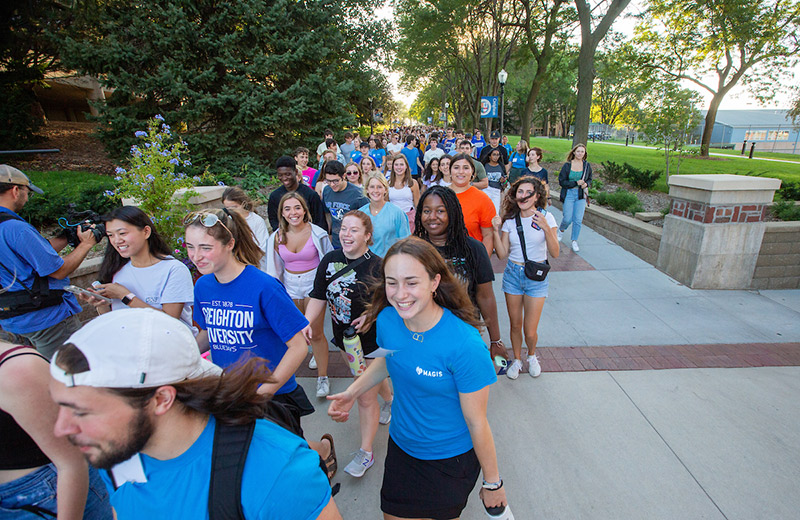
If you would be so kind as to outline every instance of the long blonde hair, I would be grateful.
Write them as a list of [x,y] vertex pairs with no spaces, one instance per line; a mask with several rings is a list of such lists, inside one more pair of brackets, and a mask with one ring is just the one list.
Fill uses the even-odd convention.
[[298,201],[303,209],[304,213],[303,222],[311,222],[310,211],[305,199],[296,192],[286,192],[281,198],[278,207],[278,217],[280,233],[279,234],[279,240],[275,241],[276,250],[279,244],[287,244],[287,235],[289,228],[289,222],[282,216],[283,207],[288,200],[294,199]]
[[390,186],[395,186],[396,181],[397,177],[394,166],[397,161],[400,160],[404,162],[406,166],[405,177],[405,185],[410,187],[412,182],[411,171],[410,165],[405,155],[399,153],[394,157],[394,161],[392,165],[389,182]]

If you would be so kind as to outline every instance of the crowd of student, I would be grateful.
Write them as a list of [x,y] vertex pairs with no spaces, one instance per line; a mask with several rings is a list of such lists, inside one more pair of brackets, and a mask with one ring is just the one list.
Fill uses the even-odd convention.
[[[46,283],[62,300],[18,315],[0,314],[0,326],[36,347],[40,352],[0,342],[0,425],[19,439],[0,450],[0,518],[25,518],[24,514],[57,514],[59,518],[109,518],[109,500],[119,518],[142,517],[145,510],[199,511],[197,517],[218,507],[214,499],[199,502],[186,491],[214,487],[218,439],[229,425],[253,424],[241,461],[274,456],[280,463],[266,470],[246,465],[237,482],[244,518],[340,518],[327,482],[339,468],[332,434],[301,443],[265,417],[270,406],[280,407],[283,425],[304,437],[300,418],[316,410],[294,376],[312,346],[311,368],[317,371],[316,397],[330,399],[329,414],[335,421],[346,421],[357,403],[361,447],[343,471],[359,478],[374,464],[373,443],[380,424],[391,424],[380,506],[386,518],[457,518],[482,471],[481,498],[487,507],[507,504],[486,412],[488,389],[497,376],[479,329],[486,326],[492,353],[503,353],[490,255],[508,260],[503,276],[513,358],[507,365],[507,378],[516,379],[524,368],[521,343],[527,344],[527,370],[535,378],[542,372],[535,352],[538,324],[548,292],[547,258],[558,256],[561,233],[572,223],[572,246],[575,252],[591,173],[583,144],[572,149],[559,175],[564,214],[560,227],[548,210],[548,173],[540,165],[542,150],[521,142],[513,149],[494,131],[486,142],[477,129],[471,139],[449,127],[441,136],[430,128],[400,128],[362,141],[347,132],[341,145],[328,133],[316,151],[319,170],[309,166],[309,150],[301,147],[275,161],[280,186],[268,196],[268,227],[243,189],[225,189],[222,209],[197,211],[185,217],[187,255],[201,276],[194,283],[187,266],[173,257],[150,218],[136,207],[119,207],[104,218],[108,243],[97,282],[80,297],[94,305],[101,316],[81,328],[73,323],[78,308],[72,294],[60,292],[93,241],[90,231],[81,231],[79,248],[63,259],[17,214],[36,188],[22,172],[4,165],[0,170],[0,246],[6,247],[0,277],[5,292],[17,294]],[[346,335],[358,334],[366,368],[344,392],[330,396],[329,353],[322,323],[329,312],[335,345],[344,352]],[[64,437],[99,469],[110,495]],[[47,398],[47,376],[38,357],[52,359],[50,392],[58,406]],[[290,508],[285,497],[301,498],[305,507]],[[196,465],[191,476],[180,474],[183,463]],[[49,502],[40,499],[49,485]]]

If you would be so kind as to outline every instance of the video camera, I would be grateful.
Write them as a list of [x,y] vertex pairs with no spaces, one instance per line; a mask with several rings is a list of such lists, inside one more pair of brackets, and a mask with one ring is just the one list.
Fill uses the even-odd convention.
[[96,242],[99,243],[106,235],[106,228],[99,214],[91,210],[75,212],[71,207],[66,217],[59,218],[58,223],[62,230],[60,236],[66,238],[69,244],[74,247],[81,243],[78,234],[78,227],[82,232],[91,228]]

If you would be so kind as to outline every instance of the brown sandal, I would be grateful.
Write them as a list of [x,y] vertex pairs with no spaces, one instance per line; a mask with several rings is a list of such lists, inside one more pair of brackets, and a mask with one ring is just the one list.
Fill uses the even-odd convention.
[[338,463],[335,450],[333,438],[331,434],[327,433],[321,437],[321,441],[326,439],[329,441],[331,450],[329,456],[324,460],[327,470],[327,475],[329,480],[333,478],[336,473],[338,469]]

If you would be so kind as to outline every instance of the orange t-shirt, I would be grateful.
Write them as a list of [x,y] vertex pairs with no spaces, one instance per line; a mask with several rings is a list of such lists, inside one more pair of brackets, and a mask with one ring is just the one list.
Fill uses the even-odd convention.
[[480,228],[492,228],[491,220],[496,214],[494,204],[488,195],[471,185],[466,191],[456,194],[461,205],[465,224],[469,235],[479,241],[484,239]]

